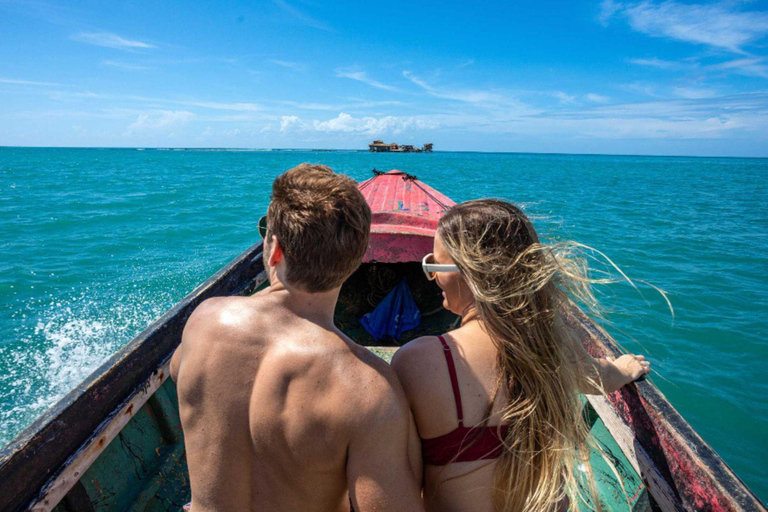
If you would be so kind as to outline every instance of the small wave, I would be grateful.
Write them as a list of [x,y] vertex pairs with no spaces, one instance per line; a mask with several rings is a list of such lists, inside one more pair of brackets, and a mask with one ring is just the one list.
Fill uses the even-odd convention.
[[167,309],[169,302],[154,294],[151,301],[137,295],[118,298],[112,307],[105,308],[104,304],[80,297],[63,306],[60,301],[53,301],[39,317],[37,323],[17,342],[0,347],[0,391],[0,426],[0,446],[5,444],[86,378],[127,342]]

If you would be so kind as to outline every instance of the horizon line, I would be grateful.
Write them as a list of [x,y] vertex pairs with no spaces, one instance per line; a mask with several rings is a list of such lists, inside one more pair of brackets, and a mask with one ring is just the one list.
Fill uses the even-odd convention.
[[[21,146],[4,145],[0,144],[0,148],[21,149],[94,149],[117,150],[188,151],[230,151],[253,152],[284,151],[309,152],[352,152],[371,153],[368,149],[348,148],[326,148],[270,147],[216,147],[202,146],[198,147],[190,146],[112,146],[39,146],[35,145]],[[610,153],[585,153],[518,151],[469,150],[433,150],[432,153],[463,153],[496,154],[550,155],[575,156],[603,156],[626,157],[653,157],[676,158],[719,158],[742,159],[768,159],[768,155],[762,156],[703,155],[669,154]],[[386,153],[390,154],[412,154],[410,153]],[[412,153],[416,154],[430,154],[428,153]]]

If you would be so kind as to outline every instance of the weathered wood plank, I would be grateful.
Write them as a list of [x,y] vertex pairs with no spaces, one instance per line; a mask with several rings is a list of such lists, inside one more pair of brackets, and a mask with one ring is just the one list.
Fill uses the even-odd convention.
[[216,296],[243,295],[252,292],[265,279],[261,257],[261,242],[247,250],[224,267],[136,337],[0,451],[0,509],[4,512],[18,512],[27,508],[47,482],[59,472],[64,464],[88,441],[106,417],[110,415],[168,358],[179,342],[183,327],[192,311],[205,299]]
[[35,499],[29,509],[33,512],[50,512],[64,497],[125,426],[165,381],[170,375],[170,362],[168,361],[153,373],[146,383],[138,388],[122,407],[107,418],[97,429],[89,440],[66,462],[63,470],[50,482],[46,486],[39,497]]
[[666,512],[680,512],[684,511],[677,496],[652,461],[643,447],[637,443],[634,434],[631,430],[618,415],[612,405],[605,396],[593,396],[587,396],[587,399],[621,449],[624,454],[637,473],[643,478],[649,491],[660,508]]

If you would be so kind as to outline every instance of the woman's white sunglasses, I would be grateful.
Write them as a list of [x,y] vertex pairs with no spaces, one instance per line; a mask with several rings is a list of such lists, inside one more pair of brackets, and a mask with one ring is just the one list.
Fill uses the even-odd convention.
[[453,264],[441,264],[431,263],[426,260],[434,257],[433,253],[428,253],[430,254],[425,255],[422,261],[422,267],[425,274],[428,280],[435,280],[437,272],[460,272],[457,266]]

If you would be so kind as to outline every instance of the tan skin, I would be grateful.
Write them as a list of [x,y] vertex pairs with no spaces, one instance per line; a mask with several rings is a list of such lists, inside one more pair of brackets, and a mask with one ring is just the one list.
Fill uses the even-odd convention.
[[340,288],[321,293],[307,293],[285,282],[286,262],[275,236],[263,249],[271,287],[253,296],[208,299],[195,310],[184,329],[182,342],[171,360],[171,374],[177,385],[191,483],[193,512],[234,511],[348,511],[350,499],[357,511],[387,511],[410,512],[423,510],[419,487],[408,459],[408,444],[418,443],[403,391],[392,369],[369,351],[351,341],[333,325],[333,315]]
[[[446,342],[450,345],[455,362],[466,426],[482,424],[495,389],[497,375],[496,350],[477,315],[472,292],[461,274],[456,272],[437,272],[436,282],[443,291],[443,307],[462,317],[461,326],[445,335]],[[457,427],[457,414],[450,379],[442,347],[437,337],[427,336],[411,341],[398,351],[393,359],[392,364],[405,390],[421,439],[434,438],[448,433]],[[485,461],[455,463],[444,466],[426,465],[423,469],[424,498],[427,510],[445,512],[493,512],[492,487],[496,463],[491,460]],[[601,378],[606,392],[611,392],[649,372],[650,366],[643,356],[624,355],[614,361],[594,359],[580,346],[572,348],[585,373]],[[500,425],[500,412],[509,397],[502,389],[497,395],[491,410],[488,426]],[[455,264],[437,236],[434,243],[434,261],[439,264]],[[583,393],[601,392],[595,388],[578,390]]]

